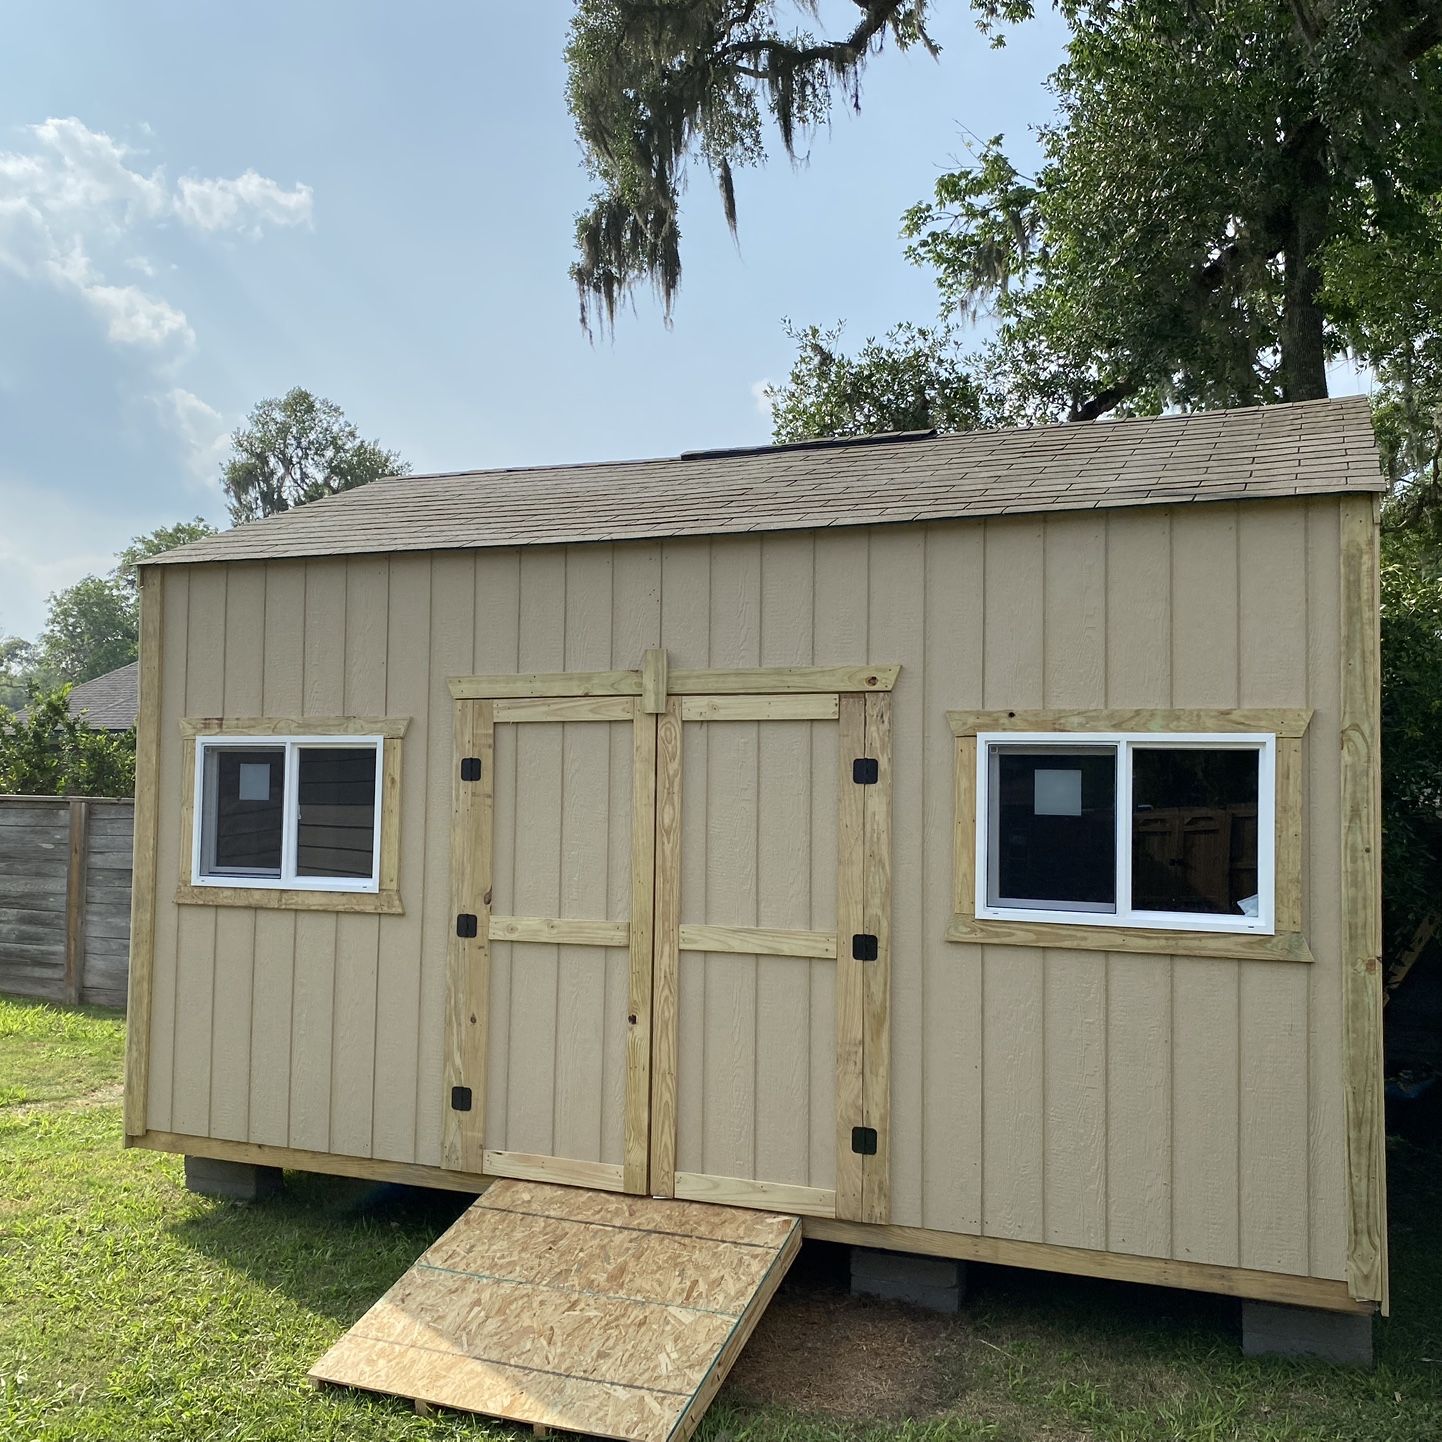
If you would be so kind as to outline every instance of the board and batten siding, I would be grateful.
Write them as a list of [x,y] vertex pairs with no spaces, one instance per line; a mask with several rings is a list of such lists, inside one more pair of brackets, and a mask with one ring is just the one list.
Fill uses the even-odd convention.
[[[634,667],[648,646],[665,646],[672,667],[901,663],[894,699],[891,1220],[901,1225],[1335,1279],[1346,1276],[1339,814],[1339,501],[1319,498],[605,545],[173,567],[165,573],[157,882],[148,1122],[150,1129],[439,1166],[452,774],[450,675]],[[951,943],[943,938],[952,907],[952,739],[947,709],[1312,707],[1305,749],[1304,909],[1313,965]],[[182,715],[405,715],[399,917],[177,907]],[[806,1044],[769,1024],[774,988],[809,985],[819,1005],[829,984],[818,961],[774,981],[762,974],[730,981],[699,1042],[726,1056],[729,1036],[766,1039],[751,1067],[760,1147],[789,1134],[792,1118],[772,1118],[768,1078],[828,1077],[834,1060],[820,1043],[806,1064],[777,1050]],[[566,990],[552,1034],[528,1036],[526,1065],[554,1077],[555,1052],[577,1045],[576,1017],[618,1002],[623,957],[546,955],[544,981]],[[615,1153],[617,1062],[598,1029],[588,1045],[603,1078],[583,1143],[602,1157]],[[785,757],[718,737],[712,744],[754,789]],[[621,901],[609,873],[562,906]],[[578,745],[618,764],[600,729]],[[497,1015],[517,1020],[502,966]],[[833,1164],[824,1142],[812,1141],[817,1173]],[[539,734],[522,746],[562,752]],[[498,839],[508,835],[498,792]]]

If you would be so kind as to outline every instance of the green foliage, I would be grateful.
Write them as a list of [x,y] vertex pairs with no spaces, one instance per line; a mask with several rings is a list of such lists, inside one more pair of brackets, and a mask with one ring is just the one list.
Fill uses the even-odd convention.
[[383,449],[377,441],[366,441],[337,405],[296,386],[283,397],[262,400],[232,436],[233,455],[222,465],[222,485],[228,499],[231,521],[237,524],[258,519],[392,475],[404,475],[411,469],[396,452]]
[[1040,131],[1044,160],[1035,177],[1021,176],[993,138],[969,168],[940,178],[933,197],[906,215],[911,258],[933,269],[945,303],[969,314],[990,306],[1000,327],[980,366],[1016,421],[1090,419],[1114,409],[1133,412],[1254,404],[1326,395],[1326,360],[1349,348],[1375,367],[1403,354],[1416,336],[1435,334],[1442,311],[1436,208],[1442,170],[1442,20],[1423,4],[1344,0],[1303,10],[1288,0],[1222,0],[1200,7],[1151,3],[1064,5],[1075,26],[1065,62],[1051,79],[1058,116]]
[[134,661],[138,651],[138,617],[134,588],[113,577],[89,576],[49,597],[49,615],[39,642],[38,671],[41,684],[78,684]]
[[112,733],[90,730],[68,711],[69,686],[34,696],[23,718],[0,708],[0,794],[130,796],[134,790],[135,732]]
[[774,121],[786,154],[795,155],[799,141],[825,120],[834,94],[855,99],[864,64],[888,37],[901,49],[919,44],[936,53],[925,26],[929,0],[871,0],[846,36],[826,41],[792,25],[801,17],[817,18],[817,5],[801,0],[578,0],[567,51],[568,101],[589,173],[600,188],[576,222],[577,258],[571,272],[580,299],[582,323],[612,324],[620,301],[644,281],[654,284],[668,313],[681,281],[679,198],[692,159],[708,166],[717,183],[729,224],[736,226],[735,168],[763,161],[762,116]]
[[798,351],[785,384],[767,390],[773,414],[773,439],[779,443],[821,436],[847,436],[934,428],[944,431],[967,430],[980,424],[982,403],[976,386],[965,369],[952,334],[908,325],[895,326],[882,343],[870,338],[853,357],[840,352],[841,325],[825,331],[816,326],[797,328],[787,324],[786,332]]
[[161,527],[135,537],[117,556],[113,576],[134,595],[137,584],[137,567],[141,561],[179,547],[216,534],[216,528],[199,515],[192,519]]
[[1382,561],[1382,781],[1386,923],[1389,945],[1405,944],[1417,925],[1439,905],[1439,880],[1442,876],[1442,554],[1425,535],[1385,528]]
[[37,662],[36,648],[32,643],[16,636],[0,636],[0,709],[16,710],[23,707],[29,694],[29,683]]

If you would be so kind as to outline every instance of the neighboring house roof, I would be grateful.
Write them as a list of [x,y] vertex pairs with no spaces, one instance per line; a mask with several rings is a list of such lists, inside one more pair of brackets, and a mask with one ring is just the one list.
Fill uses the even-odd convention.
[[888,523],[1035,512],[1384,490],[1367,399],[1352,396],[1288,405],[1151,418],[938,436],[930,432],[727,451],[693,452],[672,459],[468,472],[386,479],[155,556],[146,565],[619,540]]
[[[131,729],[136,725],[139,697],[138,662],[133,662],[115,670],[74,686],[68,698],[68,711],[71,716],[82,720],[86,728],[98,731],[116,732]],[[28,714],[20,712],[22,719]]]

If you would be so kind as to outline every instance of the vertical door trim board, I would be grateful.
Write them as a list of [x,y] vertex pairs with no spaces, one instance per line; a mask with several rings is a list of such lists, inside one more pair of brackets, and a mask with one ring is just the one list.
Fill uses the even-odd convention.
[[[486,1093],[486,1052],[489,994],[489,918],[492,900],[494,708],[490,701],[457,700],[454,704],[453,809],[451,844],[451,902],[446,985],[446,1073],[444,1081],[443,1161],[448,1168],[476,1173],[483,1172]],[[480,758],[481,774],[476,782],[461,780],[461,761],[468,757]],[[474,936],[461,937],[455,918],[468,913],[478,918]],[[451,1104],[454,1087],[470,1088],[470,1110],[459,1111]]]
[[[637,707],[633,722],[633,768],[631,886],[629,941],[627,1067],[625,1100],[623,1185],[625,1192],[642,1195],[648,1192],[650,1177],[651,1080],[657,809],[657,749],[659,722],[656,713]],[[664,653],[647,652],[648,661],[658,653],[664,666]]]
[[161,726],[163,571],[160,567],[141,567],[138,573],[140,596],[139,689],[135,775],[134,836],[123,1115],[125,1142],[128,1146],[146,1133],[150,1063],[150,1031],[157,888],[156,866],[159,816],[158,794]]
[[682,710],[680,700],[672,697],[658,720],[656,740],[654,937],[653,1003],[651,1049],[651,1192],[656,1197],[673,1197],[676,1179],[679,977]]
[[853,1150],[853,1128],[863,1125],[866,1117],[864,1067],[865,987],[863,967],[870,964],[855,959],[850,938],[866,930],[864,916],[866,787],[855,782],[852,761],[867,754],[865,698],[857,693],[840,696],[838,748],[837,914],[838,954],[835,984],[836,1063],[836,1216],[844,1220],[865,1220],[863,1158]]
[[882,1224],[890,1221],[890,1122],[891,852],[891,695],[868,693],[865,697],[866,755],[878,761],[877,782],[857,789],[864,793],[864,840],[863,931],[877,937],[875,959],[861,964],[863,1029],[862,1063],[864,1125],[876,1131],[876,1150],[862,1158],[863,1181],[862,1220]]
[[1378,1302],[1385,1315],[1389,1306],[1386,1219],[1385,1133],[1382,1087],[1381,866],[1379,730],[1380,726],[1380,597],[1377,496],[1368,495],[1340,499],[1341,803],[1342,1029],[1347,1207],[1347,1281],[1353,1299]]

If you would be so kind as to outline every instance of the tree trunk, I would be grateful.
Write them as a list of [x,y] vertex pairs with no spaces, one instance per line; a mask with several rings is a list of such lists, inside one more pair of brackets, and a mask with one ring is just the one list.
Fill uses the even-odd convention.
[[1324,398],[1327,394],[1323,315],[1319,299],[1323,281],[1319,254],[1326,240],[1329,217],[1329,181],[1325,156],[1326,136],[1321,122],[1314,117],[1302,122],[1289,144],[1294,166],[1294,188],[1285,226],[1283,311],[1280,322],[1280,345],[1283,397],[1287,402]]

